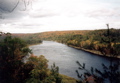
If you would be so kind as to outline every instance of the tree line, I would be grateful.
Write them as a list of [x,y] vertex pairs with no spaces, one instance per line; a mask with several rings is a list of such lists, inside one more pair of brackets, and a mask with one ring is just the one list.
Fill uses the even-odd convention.
[[[102,55],[110,56],[109,54],[110,50],[107,49],[108,45],[104,40],[108,41],[110,39],[107,39],[108,33],[107,34],[107,29],[103,29],[99,30],[94,30],[78,31],[64,31],[52,32],[48,32],[37,34],[38,36],[39,34],[39,38],[40,36],[42,40],[50,40],[55,41],[66,44],[66,45],[81,48],[79,49],[84,49],[89,51],[92,52]],[[120,29],[116,29],[112,28],[108,30],[110,31],[109,35],[110,34],[109,36],[111,40],[109,41],[112,43],[110,43],[113,49],[111,50],[113,51],[115,56],[117,55],[117,57],[120,53]]]
[[17,37],[25,41],[25,43],[26,41],[28,45],[29,43],[29,45],[42,43],[42,39],[36,34],[10,34],[14,37]]

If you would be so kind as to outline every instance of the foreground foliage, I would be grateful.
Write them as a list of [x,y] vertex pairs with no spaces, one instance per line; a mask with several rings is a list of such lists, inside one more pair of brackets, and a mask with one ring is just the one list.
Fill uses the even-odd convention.
[[21,69],[22,69],[24,64],[23,61],[24,57],[25,57],[30,53],[31,53],[30,49],[28,48],[27,47],[26,43],[20,39],[18,38],[12,38],[10,34],[2,34],[2,36],[5,36],[3,40],[0,41],[0,72],[1,76],[0,74],[1,83],[8,83],[6,82],[14,83],[18,82],[19,83],[21,82],[23,78],[23,74],[21,73]]
[[[30,49],[28,48],[26,43],[22,40],[18,38],[14,37],[11,36],[11,34],[1,33],[2,40],[0,40],[0,83],[60,83],[62,82],[62,78],[59,74],[59,68],[55,66],[55,64],[51,67],[51,71],[49,68],[48,70],[48,60],[42,55],[38,57],[33,55]],[[32,56],[29,56],[30,55]]]

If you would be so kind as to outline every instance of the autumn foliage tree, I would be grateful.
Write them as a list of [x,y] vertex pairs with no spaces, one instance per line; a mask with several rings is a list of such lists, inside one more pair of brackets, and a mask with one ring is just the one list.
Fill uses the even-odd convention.
[[59,69],[57,66],[56,67],[54,63],[52,67],[51,65],[51,69],[48,69],[48,60],[42,55],[38,56],[39,57],[35,56],[31,56],[28,60],[26,64],[27,66],[28,64],[32,66],[33,68],[30,72],[29,76],[26,80],[26,83],[62,83],[62,78],[59,74]]
[[[92,83],[106,83],[106,79],[108,83],[118,83],[120,80],[120,73],[119,69],[120,63],[119,65],[119,60],[117,60],[117,57],[120,55],[120,50],[119,46],[120,47],[119,43],[115,43],[119,41],[115,40],[115,38],[110,35],[113,34],[109,28],[109,24],[107,24],[108,29],[107,29],[105,34],[102,36],[100,41],[102,46],[99,45],[98,48],[99,48],[98,51],[99,51],[105,56],[109,56],[110,58],[109,57],[110,64],[108,65],[102,64],[103,68],[103,71],[100,70],[96,68],[91,67],[90,71],[89,69],[86,69],[85,64],[84,62],[83,65],[77,61],[77,63],[79,66],[79,70],[83,70],[85,71],[84,74],[79,74],[79,72],[77,69],[76,71],[79,78],[83,81],[85,81],[89,83],[89,82],[88,78],[92,76],[94,78]],[[83,83],[80,81],[78,81],[78,83]],[[113,59],[115,59],[116,57],[116,60]]]
[[45,81],[49,74],[48,63],[47,65],[48,61],[49,60],[45,59],[46,58],[42,55],[38,57],[36,56],[31,56],[28,60],[26,64],[30,64],[33,68],[30,72],[30,76],[27,80],[27,83],[32,83],[33,82],[38,83],[42,83],[40,82]]
[[[12,37],[11,34],[7,33],[2,33],[1,31],[0,45],[0,83],[61,83],[62,81],[61,77],[59,76],[58,67],[54,66],[50,69],[48,69],[48,61],[43,55],[39,56],[38,57],[33,55],[30,49],[28,48],[26,43],[22,40],[16,37]],[[32,56],[29,56],[30,55]]]
[[25,42],[18,38],[15,38],[13,37],[9,34],[1,33],[2,37],[3,35],[3,40],[0,41],[0,75],[1,83],[9,83],[7,82],[12,83],[17,83],[15,82],[19,83],[23,80],[21,80],[22,73],[20,73],[22,66],[23,68],[24,63],[23,61],[26,56],[30,53],[31,53],[30,49],[28,48]]

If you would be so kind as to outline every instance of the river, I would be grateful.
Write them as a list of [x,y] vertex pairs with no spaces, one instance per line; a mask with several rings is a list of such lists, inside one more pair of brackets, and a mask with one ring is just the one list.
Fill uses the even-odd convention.
[[[77,63],[76,65],[76,61],[79,61],[81,63],[85,63],[87,68],[90,69],[90,67],[98,68],[98,69],[102,70],[102,68],[101,64],[104,63],[105,65],[109,65],[109,61],[108,58],[107,58],[100,56],[95,55],[84,51],[73,48],[68,46],[64,44],[59,43],[51,41],[43,41],[43,43],[41,44],[30,46],[30,50],[31,48],[35,56],[44,55],[49,61],[49,68],[55,61],[56,66],[59,66],[59,72],[62,74],[78,79],[77,75],[75,71],[79,69],[77,68],[79,67]],[[83,73],[83,71],[78,71],[81,73]]]

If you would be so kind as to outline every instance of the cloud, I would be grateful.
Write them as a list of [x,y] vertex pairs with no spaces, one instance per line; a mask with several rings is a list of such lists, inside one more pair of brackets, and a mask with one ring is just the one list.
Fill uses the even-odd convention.
[[114,8],[112,9],[101,9],[88,12],[87,11],[87,15],[90,17],[101,18],[105,18],[108,17],[106,18],[110,17],[108,18],[118,17],[116,18],[120,17],[120,10],[119,12],[120,8]]
[[[0,5],[0,13],[0,17],[6,19],[0,19],[0,30],[11,32],[25,32],[25,31],[30,33],[31,32],[38,32],[54,30],[74,30],[74,29],[78,30],[83,29],[81,30],[87,29],[106,28],[106,26],[103,26],[107,23],[110,23],[110,26],[113,27],[119,27],[120,25],[120,5],[118,5],[120,2],[117,2],[118,0],[24,0],[28,3],[25,5],[23,1],[22,3],[23,0],[19,0],[20,2],[16,9],[10,13],[9,14],[8,9],[9,11],[14,8],[16,3],[17,3],[17,0],[0,0],[0,4],[4,4],[5,5]],[[29,1],[30,1],[30,3],[27,2]],[[31,5],[31,2],[33,3]],[[14,2],[9,2],[12,1]],[[27,5],[28,4],[30,5]]]
[[29,12],[29,16],[33,18],[39,18],[46,17],[50,17],[58,15],[57,13],[52,12],[49,10],[40,9],[38,10],[32,10]]

